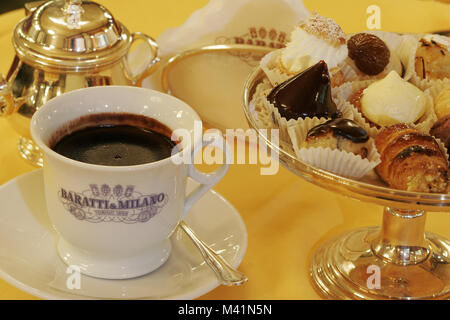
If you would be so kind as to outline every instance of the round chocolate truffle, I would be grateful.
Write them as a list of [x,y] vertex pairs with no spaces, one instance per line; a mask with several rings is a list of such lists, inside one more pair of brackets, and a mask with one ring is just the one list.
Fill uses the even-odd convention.
[[359,70],[368,75],[376,75],[382,72],[389,62],[390,57],[390,53],[389,49],[381,39],[374,35],[366,33],[358,33],[350,38],[347,43],[349,57],[354,61]]

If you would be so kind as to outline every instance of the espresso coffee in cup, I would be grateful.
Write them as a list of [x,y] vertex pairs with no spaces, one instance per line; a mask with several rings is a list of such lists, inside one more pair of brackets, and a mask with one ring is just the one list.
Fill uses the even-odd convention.
[[92,164],[111,166],[125,166],[138,165],[158,161],[170,157],[177,142],[171,140],[172,130],[162,123],[154,119],[145,116],[126,113],[104,113],[85,116],[66,124],[65,128],[58,130],[57,135],[52,140],[51,149],[60,154],[71,159]]
[[[202,146],[202,133],[195,134],[196,124],[201,123],[199,116],[185,103],[169,95],[156,91],[142,88],[122,86],[107,86],[82,89],[66,93],[50,100],[34,113],[31,123],[31,134],[44,155],[43,177],[48,215],[58,235],[57,251],[61,259],[68,265],[76,265],[83,274],[108,279],[122,279],[135,277],[151,272],[166,262],[171,252],[171,236],[179,223],[197,200],[216,184],[226,173],[228,166],[226,162],[213,172],[204,173],[197,170],[194,164],[177,156],[188,154],[192,159]],[[186,194],[186,180],[189,176],[199,184],[190,194]],[[222,141],[217,141],[216,146],[229,153]],[[172,131],[180,135],[179,141],[172,141]]]

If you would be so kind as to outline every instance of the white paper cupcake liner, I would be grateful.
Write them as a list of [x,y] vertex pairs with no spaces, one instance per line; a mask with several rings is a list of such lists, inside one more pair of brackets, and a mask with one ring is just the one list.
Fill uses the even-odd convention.
[[372,140],[370,143],[372,146],[369,151],[368,158],[362,159],[360,155],[356,155],[352,153],[335,149],[318,147],[320,148],[294,148],[294,150],[298,159],[310,165],[345,177],[357,179],[361,178],[372,171],[381,161],[378,153]]
[[278,49],[267,54],[262,58],[260,62],[260,66],[268,78],[270,82],[274,87],[283,82],[287,80],[293,76],[284,72],[280,67],[280,63],[279,60],[282,49]]
[[436,80],[433,81],[431,86],[425,90],[425,91],[429,93],[433,99],[433,103],[435,101],[438,96],[442,91],[442,90],[448,86],[450,86],[450,79],[448,78],[444,79],[440,79]]
[[[275,124],[273,118],[273,114],[272,110],[268,110],[263,100],[269,94],[272,89],[272,87],[268,79],[264,79],[263,81],[256,86],[254,95],[249,103],[249,107],[250,111],[255,119],[257,128],[266,129],[278,129]],[[283,140],[278,139],[277,143],[279,148],[290,154],[295,154],[291,143]],[[267,132],[267,138],[271,137],[271,133]]]
[[398,48],[402,42],[403,40],[403,35],[393,32],[382,31],[376,30],[368,30],[363,32],[366,32],[364,33],[372,34],[378,37],[382,40],[383,40],[390,50],[392,52],[396,53]]
[[438,138],[433,136],[434,140],[435,139],[439,146],[442,152],[445,156],[447,160],[447,164],[449,164],[449,160],[448,149],[446,148],[444,143]]
[[370,79],[372,80],[363,80],[347,82],[342,85],[333,89],[333,96],[338,103],[342,103],[345,101],[349,102],[353,95],[355,93],[360,89],[368,87],[368,86],[376,81],[375,79]]
[[356,122],[368,133],[370,137],[374,138],[379,134],[382,129],[380,129],[374,126],[371,126],[367,120],[357,109],[357,108],[352,105],[352,110],[355,123]]
[[421,79],[415,74],[411,77],[410,82],[412,83],[419,88],[424,91],[432,87],[437,83],[442,82],[446,82],[450,81],[450,78],[436,79]]
[[419,119],[419,121],[414,124],[417,129],[421,132],[427,134],[429,134],[429,132],[434,123],[437,121],[437,117],[434,111],[433,99],[429,93],[425,92],[425,93],[427,97],[427,106],[426,106],[424,115]]
[[396,52],[400,59],[405,69],[403,77],[408,82],[415,73],[415,55],[419,42],[420,38],[416,35],[404,35],[401,42],[397,48]]
[[274,128],[275,126],[273,118],[273,114],[272,110],[268,109],[264,101],[266,95],[273,89],[268,79],[264,79],[263,82],[259,83],[256,88],[254,93],[252,99],[249,104],[249,108],[255,119],[259,128]]

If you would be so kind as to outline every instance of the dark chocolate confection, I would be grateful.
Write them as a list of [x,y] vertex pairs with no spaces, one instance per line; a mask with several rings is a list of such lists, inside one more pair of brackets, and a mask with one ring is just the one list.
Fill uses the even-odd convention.
[[269,102],[273,104],[279,111],[281,116],[289,120],[291,119],[320,117],[335,118],[341,115],[331,97],[331,89],[330,78],[326,63],[322,60],[313,66],[275,87],[270,93],[267,98]]
[[362,128],[355,122],[351,120],[347,119],[340,118],[338,119],[330,120],[311,129],[308,133],[307,137],[311,137],[318,136],[326,134],[331,131],[336,136],[343,137],[353,142],[358,143],[363,143],[369,140],[369,136],[366,131]]

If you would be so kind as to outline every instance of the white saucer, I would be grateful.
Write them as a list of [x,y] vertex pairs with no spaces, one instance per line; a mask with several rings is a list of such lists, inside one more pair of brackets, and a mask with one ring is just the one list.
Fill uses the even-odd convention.
[[[149,274],[138,278],[123,280],[105,280],[82,275],[79,282],[67,271],[67,266],[61,261],[56,252],[56,235],[50,223],[47,215],[43,191],[42,171],[40,169],[15,178],[0,187],[0,277],[12,285],[37,297],[48,299],[193,299],[210,291],[218,286],[218,281],[190,240],[181,230],[177,230],[172,237],[172,254],[163,266]],[[218,193],[209,190],[194,206],[185,219],[201,238],[236,268],[241,262],[247,247],[247,232],[243,221],[236,209]],[[70,276],[72,280],[73,289],[69,289],[66,284]],[[188,181],[188,190],[192,190],[196,182]],[[79,283],[80,289],[75,289]]]

